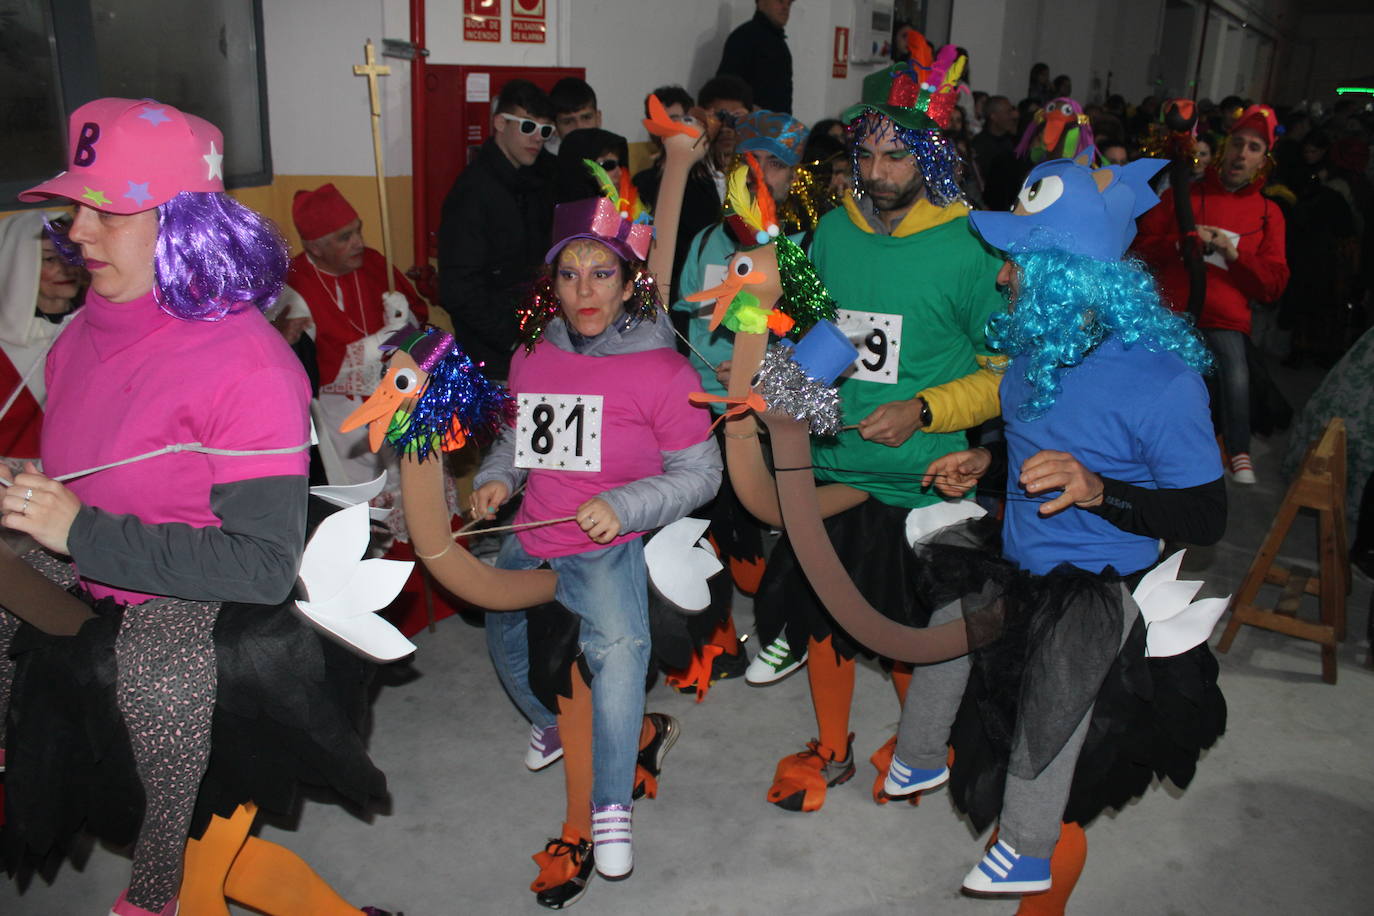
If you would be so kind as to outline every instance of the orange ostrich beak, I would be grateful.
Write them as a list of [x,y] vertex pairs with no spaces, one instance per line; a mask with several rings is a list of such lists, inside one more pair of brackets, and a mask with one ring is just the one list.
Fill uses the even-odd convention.
[[702,132],[700,127],[690,124],[673,121],[657,96],[651,94],[648,99],[648,107],[649,117],[643,119],[642,123],[648,132],[661,138],[681,134],[693,139],[700,137]]
[[736,295],[747,285],[760,285],[766,281],[766,276],[762,271],[752,270],[741,277],[732,270],[727,272],[725,280],[717,286],[685,297],[685,301],[700,302],[715,300],[715,305],[709,327],[713,331],[719,326]]
[[1042,141],[1046,150],[1051,151],[1055,150],[1066,127],[1077,121],[1076,115],[1067,115],[1060,112],[1051,112],[1045,116],[1045,125],[1042,134]]
[[428,377],[415,363],[409,355],[398,350],[392,360],[392,364],[377,388],[360,407],[347,417],[340,427],[341,432],[349,432],[365,424],[368,426],[369,446],[374,453],[380,449],[393,416],[409,401],[416,399],[423,390]]

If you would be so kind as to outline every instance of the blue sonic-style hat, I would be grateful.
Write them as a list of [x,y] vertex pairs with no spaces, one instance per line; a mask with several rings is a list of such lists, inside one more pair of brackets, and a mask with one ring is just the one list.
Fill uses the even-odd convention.
[[1162,159],[1141,159],[1122,166],[1110,166],[1094,169],[1069,159],[1057,159],[1037,165],[1029,174],[1010,212],[976,211],[969,218],[975,230],[991,246],[1009,254],[1056,249],[1102,261],[1119,261],[1136,235],[1136,218],[1160,202],[1148,181],[1169,162]]

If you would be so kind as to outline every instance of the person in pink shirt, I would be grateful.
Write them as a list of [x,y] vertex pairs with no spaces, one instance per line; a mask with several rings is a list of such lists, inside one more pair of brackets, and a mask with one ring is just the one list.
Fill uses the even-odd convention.
[[[701,383],[689,362],[675,351],[673,333],[644,265],[652,229],[623,219],[609,199],[596,198],[559,205],[554,214],[554,244],[545,258],[551,269],[523,323],[530,343],[513,357],[509,381],[518,409],[516,422],[491,449],[474,480],[473,514],[487,518],[523,484],[526,492],[515,523],[569,518],[561,523],[522,529],[507,539],[495,564],[502,569],[534,569],[546,563],[559,574],[556,599],[580,619],[579,644],[591,676],[593,774],[591,820],[571,814],[560,843],[581,866],[571,882],[542,889],[538,902],[557,909],[579,896],[592,865],[607,878],[623,878],[631,871],[631,800],[642,733],[650,642],[643,534],[678,519],[713,497],[720,483],[721,461],[706,411],[688,402]],[[487,614],[488,645],[502,683],[536,728],[553,719],[531,690],[525,613]]]
[[[102,620],[116,620],[114,705],[124,724],[144,805],[133,854],[131,881],[111,911],[118,916],[177,913],[190,825],[210,757],[212,719],[225,668],[216,660],[217,622],[222,605],[279,605],[292,593],[304,546],[308,481],[309,385],[296,357],[262,314],[281,289],[287,266],[286,248],[273,224],[223,193],[223,135],[213,124],[155,101],[106,98],[83,105],[71,115],[68,170],[20,195],[23,201],[65,198],[77,206],[71,229],[55,243],[92,273],[88,302],[50,352],[45,374],[49,402],[41,440],[42,474],[31,464],[3,490],[3,524],[36,540],[51,553],[30,560],[52,577],[79,586]],[[325,887],[307,908],[316,913],[358,913]],[[9,749],[12,776],[39,754],[21,742]],[[0,648],[8,649],[18,627],[16,617],[0,610]],[[0,711],[8,704],[13,666],[7,650],[0,674]],[[219,875],[218,905],[231,884]]]

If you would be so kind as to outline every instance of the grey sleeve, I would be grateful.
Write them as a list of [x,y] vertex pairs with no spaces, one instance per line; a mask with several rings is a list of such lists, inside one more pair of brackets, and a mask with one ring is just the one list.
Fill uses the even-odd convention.
[[500,481],[507,485],[509,492],[513,493],[524,481],[528,473],[526,469],[514,467],[515,449],[515,436],[513,427],[506,427],[483,459],[472,485],[474,491],[489,482]]
[[623,531],[648,531],[675,521],[714,498],[719,489],[722,475],[722,459],[715,437],[709,437],[701,443],[681,450],[662,452],[663,473],[602,492],[599,496],[611,505],[620,520]]
[[294,586],[304,548],[308,487],[307,476],[272,476],[212,486],[209,505],[223,527],[195,527],[182,523],[145,524],[133,515],[114,514],[89,506],[82,506],[68,534],[68,548],[82,576],[115,587],[184,599],[276,604],[286,599]]

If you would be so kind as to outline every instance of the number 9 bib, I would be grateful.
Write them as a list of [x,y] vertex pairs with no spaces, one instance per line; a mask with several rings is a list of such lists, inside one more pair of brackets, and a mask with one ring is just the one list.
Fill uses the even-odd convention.
[[519,396],[518,403],[515,466],[520,468],[590,472],[599,472],[601,468],[602,421],[604,414],[603,396],[597,395],[573,395],[526,393]]
[[899,315],[839,309],[837,314],[839,327],[860,351],[852,367],[843,373],[843,377],[894,385],[898,380],[898,374],[903,317]]

